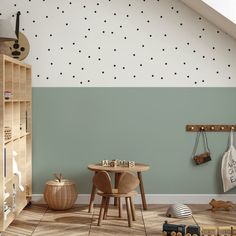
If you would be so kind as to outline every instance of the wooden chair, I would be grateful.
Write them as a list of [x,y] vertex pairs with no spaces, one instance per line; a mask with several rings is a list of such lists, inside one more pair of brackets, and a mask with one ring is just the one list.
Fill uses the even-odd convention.
[[[105,171],[99,171],[101,172],[97,172],[93,178],[93,183],[96,187],[99,190],[97,194],[103,197],[101,203],[99,216],[97,225],[100,226],[102,218],[106,219],[107,214],[109,206],[109,201],[111,197],[118,198],[119,217],[123,216],[122,215],[122,207],[121,198],[123,197],[125,198],[127,214],[128,222],[128,226],[131,227],[132,225],[132,221],[135,221],[135,208],[134,206],[132,197],[138,193],[134,190],[139,184],[139,179],[131,173],[129,172],[123,172],[120,176],[117,188],[116,189],[112,188],[111,178],[110,178],[109,174]],[[131,214],[133,219],[131,220]]]

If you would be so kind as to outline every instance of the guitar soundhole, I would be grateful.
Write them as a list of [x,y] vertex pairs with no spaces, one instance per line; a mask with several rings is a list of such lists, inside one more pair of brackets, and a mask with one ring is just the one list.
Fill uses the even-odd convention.
[[16,42],[13,46],[14,49],[18,49],[19,48],[19,44],[17,43]]

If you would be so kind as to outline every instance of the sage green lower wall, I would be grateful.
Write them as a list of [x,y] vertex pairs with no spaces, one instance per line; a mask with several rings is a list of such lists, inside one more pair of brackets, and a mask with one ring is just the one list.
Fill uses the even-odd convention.
[[[98,162],[103,159],[123,159],[146,163],[151,166],[150,171],[143,173],[146,193],[167,194],[204,194],[223,193],[220,172],[221,157],[227,146],[228,133],[209,133],[208,139],[212,154],[212,161],[200,166],[195,166],[191,159],[191,155],[196,133],[185,132],[185,125],[193,123],[200,124],[204,123],[227,124],[236,124],[236,88],[33,88],[33,193],[42,193],[46,181],[52,178],[52,173],[61,172],[67,178],[75,180],[78,186],[79,193],[90,193],[92,173],[87,170],[87,164]],[[235,189],[228,193],[236,193]]]

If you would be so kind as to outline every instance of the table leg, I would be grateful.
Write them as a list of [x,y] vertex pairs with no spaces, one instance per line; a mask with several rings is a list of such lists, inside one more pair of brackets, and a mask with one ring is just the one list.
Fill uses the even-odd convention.
[[[115,173],[115,188],[118,188],[119,181],[120,179],[121,173]],[[118,204],[118,199],[116,198],[114,198],[114,206],[117,206]]]
[[[91,193],[90,198],[89,208],[88,212],[91,213],[93,209],[94,202],[96,191],[96,186],[93,184]],[[96,171],[95,174],[97,173]]]
[[142,176],[141,172],[137,172],[138,177],[140,182],[139,187],[140,185],[140,190],[142,201],[144,211],[145,210],[147,210],[147,205],[145,195],[143,181],[142,180]]

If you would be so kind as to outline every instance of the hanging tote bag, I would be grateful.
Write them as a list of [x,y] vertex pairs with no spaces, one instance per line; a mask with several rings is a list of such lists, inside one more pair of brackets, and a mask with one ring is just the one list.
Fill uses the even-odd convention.
[[235,187],[236,187],[236,150],[233,144],[233,130],[231,130],[230,135],[230,145],[228,151],[224,153],[222,160],[221,171],[222,178],[223,184],[223,188],[224,192],[225,192]]
[[[197,134],[194,147],[193,150],[192,157],[196,165],[199,165],[207,162],[211,160],[210,151],[208,144],[207,136],[205,131],[203,130],[199,131],[198,130]],[[202,137],[204,150],[204,153],[196,155],[197,150],[199,142],[200,137]]]

